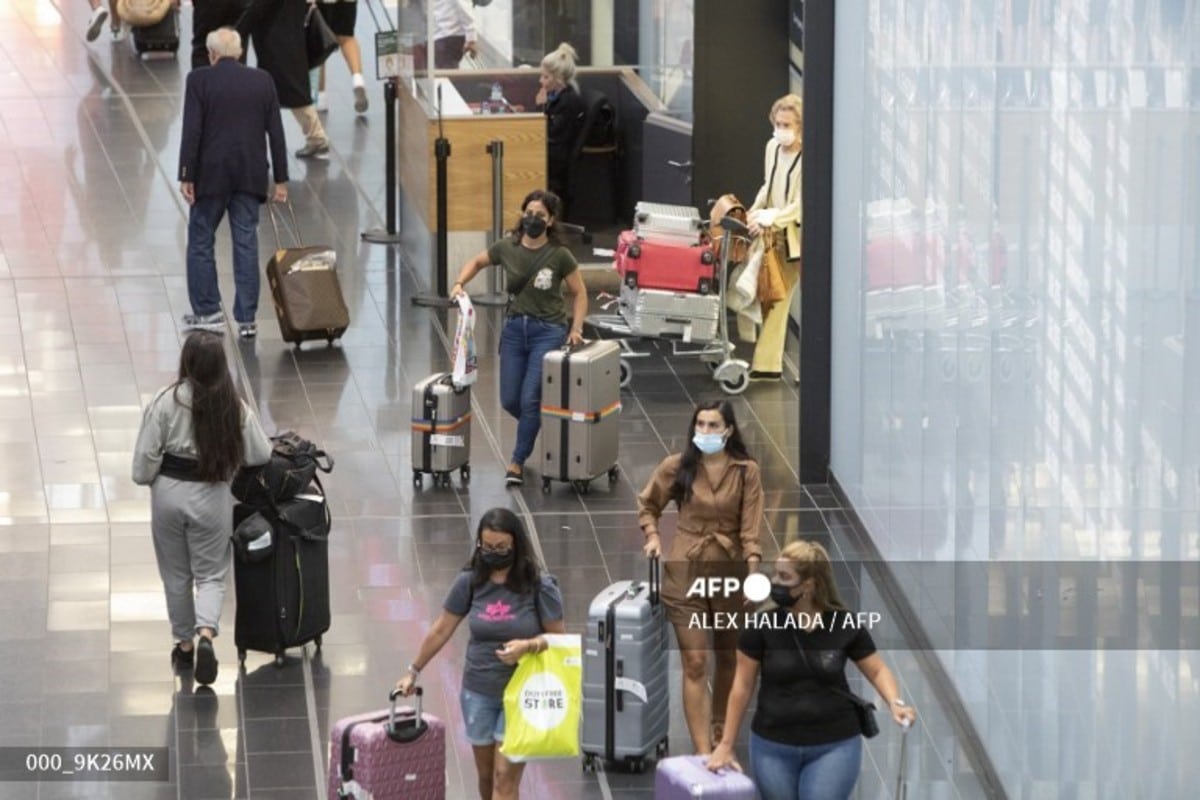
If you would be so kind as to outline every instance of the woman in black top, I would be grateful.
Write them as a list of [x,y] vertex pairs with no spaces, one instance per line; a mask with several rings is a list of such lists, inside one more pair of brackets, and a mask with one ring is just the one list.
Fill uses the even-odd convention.
[[727,710],[724,736],[707,763],[714,770],[731,764],[738,729],[760,673],[762,680],[756,712],[752,721],[750,751],[753,777],[764,800],[837,800],[851,796],[861,765],[861,730],[844,673],[846,661],[851,659],[879,693],[897,724],[910,725],[917,712],[901,700],[896,679],[877,652],[868,630],[854,626],[855,618],[839,600],[827,551],[818,544],[795,540],[780,552],[770,596],[779,607],[772,611],[772,624],[743,630],[740,637],[737,668]]
[[569,211],[572,201],[568,179],[572,149],[582,130],[587,108],[575,79],[577,53],[568,43],[561,43],[557,49],[544,57],[541,64],[540,89],[536,98],[537,105],[547,115],[547,180],[549,190],[563,199],[565,209]]

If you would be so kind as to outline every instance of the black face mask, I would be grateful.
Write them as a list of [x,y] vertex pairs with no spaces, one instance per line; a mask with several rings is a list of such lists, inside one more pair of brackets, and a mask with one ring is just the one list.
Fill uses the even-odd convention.
[[772,583],[770,589],[770,600],[782,608],[791,608],[796,602],[796,598],[791,594],[795,587]]
[[535,215],[530,214],[523,217],[522,222],[522,228],[525,234],[534,239],[540,238],[546,231],[548,226],[546,220]]
[[492,570],[503,569],[509,567],[513,564],[515,557],[515,553],[511,550],[504,553],[498,553],[480,549],[479,554],[481,562],[487,567]]

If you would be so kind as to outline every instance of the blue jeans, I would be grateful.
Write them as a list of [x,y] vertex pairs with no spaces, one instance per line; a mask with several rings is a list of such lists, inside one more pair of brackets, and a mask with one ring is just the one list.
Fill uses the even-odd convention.
[[254,194],[236,192],[230,195],[198,195],[189,212],[187,252],[187,287],[192,310],[196,315],[209,315],[219,311],[221,303],[214,252],[216,230],[227,210],[229,217],[232,244],[235,285],[234,318],[239,323],[254,322],[259,294],[258,240],[257,235],[261,202]]
[[467,739],[472,746],[485,746],[503,742],[505,726],[503,699],[490,697],[462,687],[460,694],[460,705],[466,729]]
[[838,741],[821,745],[788,745],[762,738],[752,733],[750,744],[751,766],[755,782],[763,800],[842,800],[851,796],[861,768],[862,752],[861,737],[857,735]]
[[532,452],[540,427],[540,404],[543,358],[548,352],[562,346],[566,340],[567,324],[547,322],[533,317],[518,315],[507,318],[502,331],[500,346],[500,385],[501,403],[504,410],[518,420],[516,440],[511,460],[513,464],[523,465]]

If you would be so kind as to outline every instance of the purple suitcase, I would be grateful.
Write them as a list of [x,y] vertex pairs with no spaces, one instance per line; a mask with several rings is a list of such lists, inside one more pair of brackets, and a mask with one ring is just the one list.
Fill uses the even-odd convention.
[[696,798],[711,798],[715,800],[756,800],[756,789],[752,780],[742,773],[732,769],[724,769],[717,773],[711,772],[705,765],[707,756],[678,756],[661,760],[657,763],[654,796],[655,800],[692,800]]
[[331,732],[328,800],[338,798],[370,798],[374,800],[445,800],[445,728],[440,719],[422,713],[422,689],[417,687],[417,709],[396,708],[396,692],[391,693],[389,709],[344,718],[338,721]]

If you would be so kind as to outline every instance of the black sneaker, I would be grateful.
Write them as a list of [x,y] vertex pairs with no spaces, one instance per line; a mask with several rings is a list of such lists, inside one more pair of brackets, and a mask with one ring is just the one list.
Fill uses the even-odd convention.
[[505,480],[506,486],[513,487],[517,487],[522,486],[524,482],[523,477],[523,468],[517,465],[510,465],[507,469],[505,475]]
[[184,651],[178,643],[172,650],[170,656],[171,663],[174,670],[179,671],[193,669],[194,661],[195,648]]
[[211,639],[204,637],[200,637],[195,648],[195,666],[194,675],[197,682],[203,685],[209,685],[215,681],[218,673],[218,662],[216,658]]

